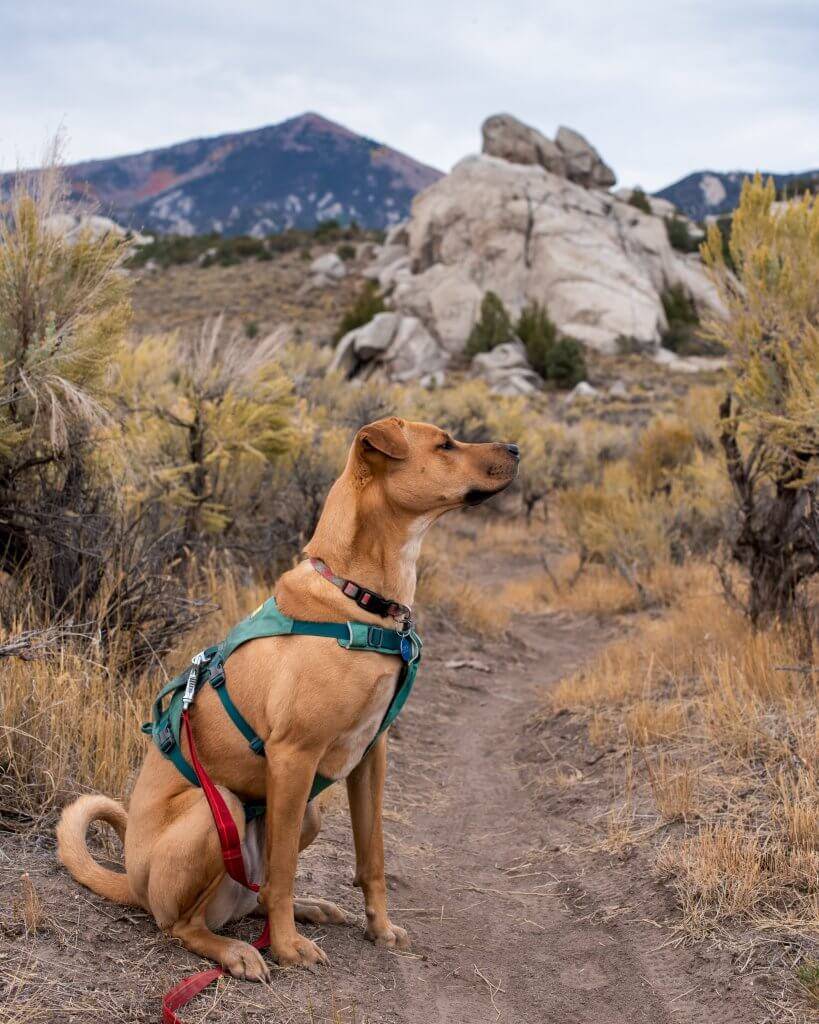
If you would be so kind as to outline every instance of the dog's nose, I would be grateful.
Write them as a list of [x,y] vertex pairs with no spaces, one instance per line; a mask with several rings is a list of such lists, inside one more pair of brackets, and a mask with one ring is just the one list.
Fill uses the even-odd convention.
[[520,449],[518,445],[514,443],[508,443],[505,447],[510,454],[515,458],[519,460],[520,458]]

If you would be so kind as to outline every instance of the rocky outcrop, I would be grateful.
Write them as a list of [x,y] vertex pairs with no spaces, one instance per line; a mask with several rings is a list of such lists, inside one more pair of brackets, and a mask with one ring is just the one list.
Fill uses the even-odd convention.
[[[479,313],[483,296],[490,290],[497,294],[514,320],[530,302],[545,306],[560,333],[604,353],[617,354],[624,339],[637,349],[657,353],[667,323],[661,296],[671,286],[682,285],[701,315],[722,312],[720,301],[696,254],[685,254],[671,247],[666,227],[667,207],[660,202],[649,214],[629,204],[630,192],[620,197],[602,189],[615,178],[586,139],[569,129],[559,129],[555,142],[508,115],[496,115],[483,125],[485,154],[465,158],[447,175],[414,198],[410,220],[393,228],[365,274],[378,282],[394,313],[415,323],[405,359],[397,356],[398,327],[388,346],[372,359],[394,380],[440,371],[449,359],[462,353]],[[479,360],[475,370],[496,386],[505,387],[499,375],[508,371],[515,393],[538,385],[524,363],[504,363],[521,353],[503,350],[494,360]],[[357,360],[367,341],[343,339]]]
[[53,214],[46,221],[48,229],[56,234],[64,237],[68,242],[73,243],[84,234],[88,234],[94,240],[110,234],[125,238],[135,247],[150,244],[154,239],[150,236],[130,231],[110,218],[94,214],[61,212]]
[[610,167],[604,163],[598,152],[583,135],[562,125],[557,131],[556,144],[566,157],[566,176],[572,181],[589,188],[610,188],[616,182],[616,176]]
[[607,193],[581,187],[536,165],[520,165],[486,155],[463,159],[449,175],[417,197],[407,229],[409,261],[413,272],[396,278],[392,294],[393,307],[421,319],[449,353],[461,351],[479,312],[481,299],[487,290],[496,291],[513,317],[530,301],[544,304],[561,332],[603,352],[617,352],[619,337],[634,339],[647,348],[656,348],[667,325],[660,296],[669,285],[683,284],[702,313],[717,308],[720,302],[696,255],[681,254],[671,247],[663,218],[646,214]]
[[488,117],[482,126],[483,152],[488,155],[498,157],[512,163],[541,166],[552,173],[566,178],[588,188],[609,188],[617,181],[614,172],[605,163],[598,152],[584,136],[572,129],[563,126],[559,127],[555,140],[551,140],[536,129],[506,113]]
[[310,268],[310,284],[314,287],[323,287],[335,284],[346,276],[347,270],[345,263],[336,253],[328,252],[312,261]]
[[379,374],[395,382],[417,380],[425,383],[441,385],[442,375],[449,358],[419,319],[412,316],[403,316],[394,312],[385,312],[376,315],[369,323],[346,334],[338,343],[328,371],[339,371],[349,378],[354,376],[366,378]]
[[500,395],[530,395],[542,387],[542,380],[529,364],[524,345],[517,339],[497,346],[489,352],[478,354],[472,359],[471,374],[487,382],[492,393]]
[[[645,199],[648,203],[652,214],[666,219],[675,218],[683,221],[686,225],[690,238],[697,242],[705,238],[705,232],[698,225],[678,209],[669,200],[650,195],[644,193]],[[631,188],[618,188],[614,194],[625,202],[629,204],[636,190]]]

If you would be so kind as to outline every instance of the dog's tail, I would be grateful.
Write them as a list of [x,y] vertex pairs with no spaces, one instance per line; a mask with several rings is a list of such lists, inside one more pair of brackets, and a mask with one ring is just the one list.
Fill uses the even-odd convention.
[[140,906],[130,887],[126,874],[105,868],[96,862],[91,855],[86,842],[87,829],[93,821],[103,821],[111,825],[123,842],[127,825],[127,813],[121,803],[100,795],[84,795],[64,809],[56,830],[59,859],[75,879],[99,895],[118,903],[131,906]]

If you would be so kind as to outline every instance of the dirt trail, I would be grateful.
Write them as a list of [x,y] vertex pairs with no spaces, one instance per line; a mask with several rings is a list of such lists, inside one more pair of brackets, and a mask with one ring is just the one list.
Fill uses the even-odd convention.
[[[566,675],[607,638],[599,626],[555,616],[528,619],[525,636],[506,643],[475,644],[459,634],[431,636],[417,688],[391,742],[386,821],[388,874],[392,917],[410,930],[414,946],[409,954],[392,953],[364,942],[361,926],[305,929],[328,950],[331,969],[276,971],[270,988],[229,981],[188,1009],[188,1021],[331,1021],[361,1024],[467,1024],[501,1021],[511,1024],[661,1024],[665,1022],[750,1022],[756,1019],[747,994],[716,985],[712,967],[688,951],[668,947],[669,934],[650,919],[663,910],[661,895],[639,891],[652,883],[615,873],[604,858],[561,853],[576,826],[525,789],[525,734],[537,687]],[[44,934],[0,948],[0,992],[5,979],[8,1019],[71,1021],[157,1021],[160,991],[204,964],[158,933],[147,916],[115,907],[77,888],[56,865],[49,841],[8,837],[0,846],[0,896],[14,892],[22,866],[29,871],[52,916]],[[334,787],[321,837],[303,857],[298,889],[335,900],[362,918],[360,893],[350,887],[353,870],[352,843],[341,787]],[[36,993],[43,985],[38,1012],[14,1017],[10,1008]],[[481,660],[491,671],[445,668],[451,659]],[[234,933],[249,938],[259,928],[256,920],[236,925]],[[627,909],[618,904],[637,898],[657,902]],[[14,972],[26,980],[15,988],[7,983]]]

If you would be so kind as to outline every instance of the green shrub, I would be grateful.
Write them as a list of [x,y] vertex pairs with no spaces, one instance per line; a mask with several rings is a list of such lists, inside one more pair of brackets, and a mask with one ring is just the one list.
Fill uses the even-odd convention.
[[344,261],[349,261],[355,258],[356,251],[355,246],[348,242],[346,242],[339,245],[336,250],[336,254]]
[[249,321],[245,323],[244,328],[245,336],[250,340],[251,340],[257,337],[259,333],[259,326],[257,321]]
[[692,252],[698,250],[698,243],[693,240],[690,235],[687,222],[675,214],[665,219],[667,233],[669,241],[672,247],[683,252]]
[[633,189],[628,202],[629,204],[647,214],[651,214],[652,211],[648,197],[641,187],[637,186]]
[[556,342],[549,352],[545,368],[545,378],[562,388],[570,388],[586,378],[587,371],[581,343],[569,337],[563,337]]
[[370,322],[377,314],[385,311],[384,301],[375,282],[367,282],[343,316],[334,337],[336,343],[349,332]]
[[700,323],[696,308],[690,296],[681,285],[675,285],[665,289],[661,297],[668,324],[662,338],[663,347],[681,356],[718,356],[724,354],[724,347],[715,341],[704,338],[700,332]]
[[693,301],[682,285],[678,284],[667,287],[662,294],[661,299],[668,323],[676,321],[692,324],[697,324],[699,320]]
[[549,317],[546,308],[537,303],[531,303],[523,309],[516,327],[516,334],[525,346],[529,363],[544,378],[548,378],[548,361],[558,337],[556,327]]
[[341,231],[341,225],[337,219],[326,219],[318,222],[313,231],[314,237],[319,240],[330,240],[338,237]]
[[559,387],[572,387],[587,376],[587,371],[582,346],[572,338],[561,338],[555,325],[549,317],[546,307],[534,302],[524,308],[516,326],[516,333],[524,345],[530,366],[546,380],[554,383]]
[[487,291],[483,298],[481,305],[480,316],[470,333],[465,350],[467,355],[471,357],[480,353],[487,352],[499,345],[512,340],[514,336],[511,320],[501,300],[495,292]]

